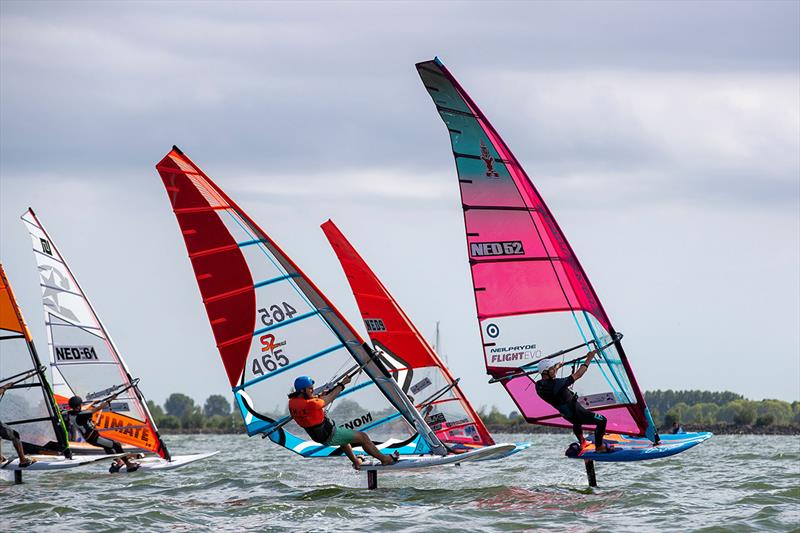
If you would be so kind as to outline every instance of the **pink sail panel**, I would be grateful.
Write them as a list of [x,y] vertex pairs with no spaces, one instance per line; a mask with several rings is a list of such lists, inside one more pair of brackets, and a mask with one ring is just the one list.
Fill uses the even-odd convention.
[[[605,345],[616,333],[582,267],[549,209],[516,158],[482,112],[439,60],[417,64],[418,72],[449,132],[458,174],[474,293],[483,342],[487,372],[494,377],[506,376],[520,369],[531,370],[530,364],[541,357],[581,343],[590,347]],[[607,415],[610,430],[639,435],[655,433],[648,411],[620,343],[616,342],[602,351],[587,375],[574,387],[592,409]],[[570,427],[553,408],[538,398],[531,375],[502,382],[528,422]]]
[[[486,446],[494,444],[491,435],[444,364],[375,274],[333,222],[329,220],[321,226],[337,256],[349,282],[371,340],[384,354],[404,390],[417,399],[416,406],[422,409],[428,423],[442,441]],[[430,397],[436,398],[424,406],[419,403]],[[442,394],[436,399],[437,390]]]

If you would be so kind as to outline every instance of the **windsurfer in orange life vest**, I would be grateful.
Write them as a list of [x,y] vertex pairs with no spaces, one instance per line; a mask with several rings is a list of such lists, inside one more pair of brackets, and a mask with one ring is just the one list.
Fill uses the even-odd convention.
[[350,382],[350,377],[346,376],[342,381],[330,390],[320,395],[314,395],[314,382],[309,376],[299,376],[294,383],[295,391],[289,394],[289,411],[296,423],[301,426],[314,441],[329,446],[339,446],[351,461],[356,470],[360,469],[361,461],[353,452],[352,445],[361,446],[364,451],[385,465],[392,464],[398,461],[398,452],[388,455],[381,453],[366,433],[338,427],[326,415],[324,408],[333,402],[335,398],[345,390],[345,385]]

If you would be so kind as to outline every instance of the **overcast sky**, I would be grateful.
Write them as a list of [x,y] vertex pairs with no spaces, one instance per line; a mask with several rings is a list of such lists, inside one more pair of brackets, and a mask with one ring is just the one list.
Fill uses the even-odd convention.
[[487,114],[535,182],[571,242],[616,328],[624,333],[626,349],[642,389],[728,389],[756,399],[800,400],[800,2],[787,2],[371,3],[116,3],[2,2],[0,13],[0,255],[42,352],[46,344],[35,262],[19,214],[32,205],[64,255],[101,316],[147,396],[161,403],[170,392],[186,392],[198,400],[229,390],[176,221],[154,166],[176,143],[271,234],[364,334],[348,284],[318,225],[332,217],[425,334],[432,336],[436,321],[441,321],[443,351],[474,404],[513,408],[500,387],[487,385],[466,256],[459,196],[448,136],[413,65],[438,55]]

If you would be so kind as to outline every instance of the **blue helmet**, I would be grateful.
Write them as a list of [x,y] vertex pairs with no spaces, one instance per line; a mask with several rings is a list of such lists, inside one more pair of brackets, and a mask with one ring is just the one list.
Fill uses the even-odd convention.
[[294,387],[295,391],[299,391],[314,385],[314,381],[310,377],[306,376],[301,376],[296,378],[294,382]]

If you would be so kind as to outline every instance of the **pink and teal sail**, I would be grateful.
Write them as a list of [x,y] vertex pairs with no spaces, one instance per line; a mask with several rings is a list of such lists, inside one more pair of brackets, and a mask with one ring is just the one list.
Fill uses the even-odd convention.
[[533,382],[537,360],[578,345],[589,349],[602,348],[585,377],[574,386],[584,406],[608,417],[608,432],[645,436],[654,441],[658,439],[656,430],[617,333],[571,247],[552,214],[521,165],[482,112],[438,58],[417,64],[417,70],[449,132],[458,175],[466,231],[468,254],[487,371],[494,379],[501,382],[528,422],[551,426],[572,427],[556,410],[538,397]]

